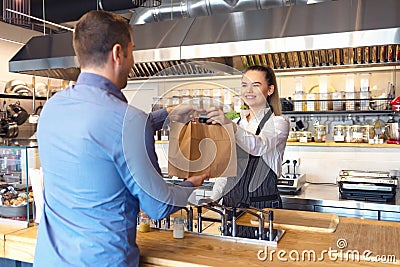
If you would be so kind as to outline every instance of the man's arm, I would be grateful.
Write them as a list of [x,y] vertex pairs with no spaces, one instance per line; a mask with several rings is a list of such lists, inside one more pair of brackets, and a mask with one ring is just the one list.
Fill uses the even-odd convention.
[[118,171],[126,187],[139,201],[141,208],[154,219],[162,218],[179,209],[186,206],[188,198],[195,187],[201,185],[206,176],[191,177],[180,186],[168,186],[165,182],[157,169],[154,165],[159,166],[157,162],[153,163],[151,159],[147,154],[147,150],[155,154],[154,149],[150,150],[152,142],[154,148],[154,141],[150,142],[147,138],[153,137],[143,133],[151,130],[146,114],[140,111],[132,109],[127,112],[125,119],[122,137],[115,143],[114,159]]
[[[162,129],[164,123],[168,115],[167,109],[161,109],[159,110],[154,111],[150,113],[149,114],[149,120],[147,120],[151,123],[152,129],[153,127],[154,132],[158,130]],[[154,137],[154,134],[153,135]]]

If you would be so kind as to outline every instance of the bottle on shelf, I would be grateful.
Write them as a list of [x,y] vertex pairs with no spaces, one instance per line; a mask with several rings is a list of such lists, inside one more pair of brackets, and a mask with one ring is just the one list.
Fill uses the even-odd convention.
[[[157,97],[153,97],[152,111],[157,111],[155,110],[163,109],[164,107],[163,98],[162,98],[158,96]],[[157,141],[161,140],[161,130],[158,130],[154,132],[154,140]]]
[[320,125],[314,125],[314,141],[318,143],[321,143],[326,141],[326,126],[322,124],[318,124]]
[[328,111],[330,108],[330,96],[328,88],[328,76],[326,75],[319,75],[319,101],[319,110],[322,111]]
[[298,76],[294,78],[295,80],[295,90],[293,98],[295,100],[294,105],[294,111],[305,111],[304,104],[305,104],[304,101],[303,82],[303,78],[305,77],[299,76]]

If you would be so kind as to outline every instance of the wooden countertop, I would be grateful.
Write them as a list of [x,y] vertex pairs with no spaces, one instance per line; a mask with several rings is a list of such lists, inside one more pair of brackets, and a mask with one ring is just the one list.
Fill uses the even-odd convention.
[[5,235],[4,258],[6,258],[26,262],[33,263],[34,254],[36,243],[37,232],[38,228],[35,226],[13,232]]
[[12,225],[4,223],[0,223],[0,239],[3,240],[4,240],[5,235],[20,230],[26,229],[26,228],[19,226]]
[[5,235],[25,228],[22,227],[20,226],[11,225],[4,223],[0,223],[0,257],[4,257],[5,236]]
[[[369,249],[376,255],[388,256],[395,254],[397,262],[400,266],[400,244],[397,240],[400,236],[400,223],[383,221],[365,220],[349,218],[341,218],[337,230],[333,233],[325,233],[309,231],[287,230],[276,248],[266,248],[260,245],[238,243],[217,237],[208,236],[185,232],[185,239],[174,239],[172,231],[152,229],[149,233],[138,232],[137,240],[141,253],[141,266],[248,266],[337,266],[342,265],[351,267],[366,266],[388,266],[383,263],[368,263],[364,261],[330,259],[327,253],[323,254],[324,250],[334,249],[339,250],[337,243],[339,239],[347,241],[348,245],[342,249],[343,253],[356,249]],[[14,245],[18,244],[21,253],[20,257],[14,253],[11,258],[24,261],[32,262],[36,239],[37,227],[32,227],[5,235],[5,248],[7,257],[7,248],[19,249]],[[317,257],[315,261],[306,259],[301,260],[301,255],[306,251],[314,251]],[[289,258],[289,254],[295,257],[296,250],[300,255],[300,262]],[[279,260],[278,253],[283,253],[281,258],[286,259],[286,262]],[[268,254],[268,258],[262,261],[265,250]],[[260,250],[261,261],[257,256]],[[271,262],[270,255],[274,251]],[[317,260],[323,258],[322,262]]]
[[[266,250],[264,246],[237,243],[230,241],[226,241],[212,237],[186,233],[184,239],[174,239],[170,231],[153,230],[148,233],[138,233],[137,242],[141,251],[141,261],[144,266],[248,266],[336,266],[343,265],[351,267],[362,266],[387,266],[387,264],[381,263],[368,263],[362,260],[358,261],[334,259],[334,256],[330,259],[327,253],[323,254],[322,251],[332,249],[340,250],[336,245],[338,238],[337,233],[324,233],[316,232],[287,230],[282,238],[279,242],[277,248],[269,248]],[[391,237],[391,242],[386,246],[395,246],[399,252],[398,239],[391,235],[391,229],[396,229],[396,234],[400,234],[400,223],[344,218],[340,218],[339,226],[347,231],[341,238],[350,241],[358,240],[370,244],[370,242],[378,243],[384,248],[389,241],[387,237]],[[350,228],[355,225],[379,227],[380,232],[373,235],[374,237],[378,235],[385,238],[371,240],[363,236],[358,236],[356,232],[352,232]],[[301,260],[301,256],[304,251],[316,251],[316,260]],[[268,252],[268,257],[265,261],[259,260],[257,255],[260,250]],[[289,260],[289,255],[291,252],[294,258],[296,251],[300,254],[300,261]],[[286,253],[282,258],[288,260],[285,262],[279,260],[277,256],[279,251]],[[342,250],[344,254],[354,249],[349,242],[348,246]],[[400,264],[400,254],[396,256],[397,264]],[[269,255],[274,251],[271,262]],[[266,255],[261,253],[261,259]],[[323,261],[318,261],[318,258],[323,258]],[[342,235],[343,231],[338,234]]]

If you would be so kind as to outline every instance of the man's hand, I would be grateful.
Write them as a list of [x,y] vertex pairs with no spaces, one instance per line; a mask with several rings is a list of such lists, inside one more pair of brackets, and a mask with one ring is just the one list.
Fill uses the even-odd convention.
[[208,173],[206,174],[201,175],[197,176],[194,176],[190,177],[187,179],[185,180],[190,182],[195,186],[193,187],[198,187],[202,185],[204,181],[205,180],[209,178],[209,174]]
[[209,109],[207,109],[207,123],[215,124],[219,124],[223,125],[232,124],[233,126],[234,132],[236,132],[237,128],[236,123],[233,123],[232,120],[228,119],[225,115],[222,110],[218,108],[213,107]]
[[165,109],[167,110],[170,121],[176,121],[180,122],[185,123],[189,121],[193,118],[193,114],[196,112],[200,112],[203,110],[193,105],[183,104],[182,104],[174,106],[168,107]]

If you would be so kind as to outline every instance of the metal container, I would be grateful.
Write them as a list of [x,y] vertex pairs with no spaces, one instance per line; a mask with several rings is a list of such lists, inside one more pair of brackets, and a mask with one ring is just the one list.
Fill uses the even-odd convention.
[[390,140],[399,141],[400,141],[400,122],[393,122],[391,123],[387,123],[386,126],[387,130],[387,134]]
[[[26,218],[27,214],[27,210],[28,206],[26,203],[25,205],[15,206],[10,206],[0,205],[0,217],[13,218],[18,218],[22,219]],[[32,215],[32,204],[30,201],[29,204],[30,215]]]

